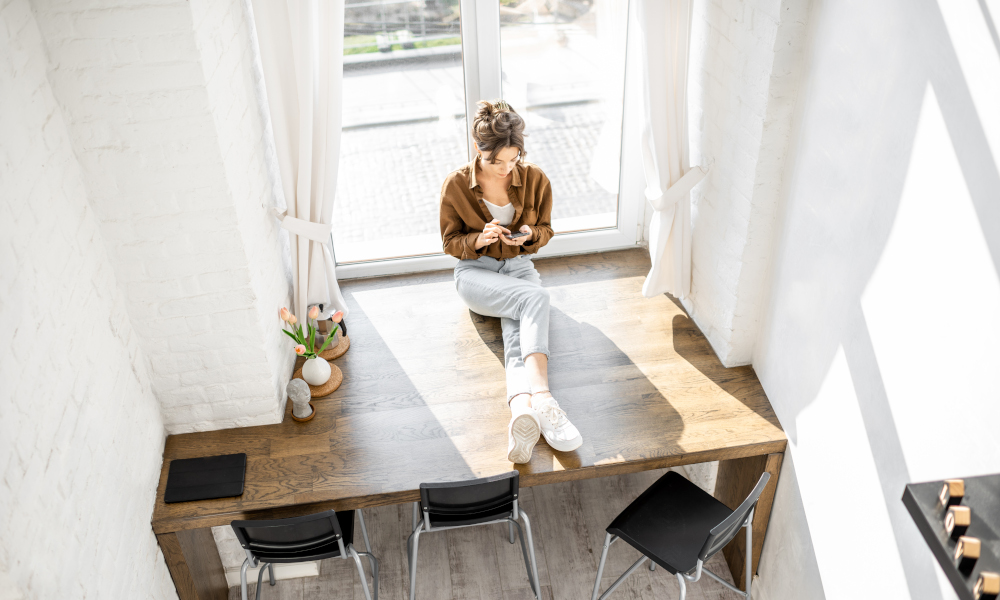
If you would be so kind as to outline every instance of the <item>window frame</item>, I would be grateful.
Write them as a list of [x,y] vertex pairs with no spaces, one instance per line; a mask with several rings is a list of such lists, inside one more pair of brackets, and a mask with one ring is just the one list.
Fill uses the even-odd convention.
[[[617,210],[617,227],[556,234],[535,256],[547,257],[635,248],[643,243],[644,199],[645,184],[640,153],[643,108],[640,102],[641,80],[638,49],[632,34],[634,3],[629,0],[621,0],[628,4],[627,12],[623,118]],[[466,122],[471,123],[479,98],[502,98],[499,0],[460,0],[462,58],[466,103]],[[442,253],[336,264],[338,280],[450,269],[457,265],[458,259]],[[468,159],[472,159],[474,146],[470,132],[467,139]]]

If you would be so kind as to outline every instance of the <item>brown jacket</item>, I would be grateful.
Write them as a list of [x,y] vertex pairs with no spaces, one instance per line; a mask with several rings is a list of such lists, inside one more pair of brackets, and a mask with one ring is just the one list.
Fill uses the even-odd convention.
[[523,225],[528,225],[533,233],[531,241],[520,246],[509,246],[499,240],[476,251],[475,244],[478,236],[492,219],[483,199],[483,190],[476,180],[476,160],[447,175],[442,187],[440,206],[440,225],[444,252],[460,259],[475,259],[481,256],[487,256],[498,259],[512,258],[520,254],[534,254],[549,241],[553,235],[551,224],[552,192],[549,180],[537,165],[521,162],[513,169],[513,180],[508,190],[508,196],[515,209],[513,220],[508,229],[515,233]]

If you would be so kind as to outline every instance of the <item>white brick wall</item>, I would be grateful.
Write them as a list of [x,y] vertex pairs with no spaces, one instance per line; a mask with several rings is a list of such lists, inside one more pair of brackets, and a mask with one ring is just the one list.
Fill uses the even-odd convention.
[[694,3],[690,73],[690,131],[692,164],[713,164],[712,174],[693,194],[692,292],[685,305],[726,366],[749,364],[758,327],[761,297],[772,244],[772,227],[779,194],[791,120],[801,76],[802,44],[808,0],[711,0]]
[[[237,223],[244,239],[249,262],[250,287],[255,296],[256,321],[263,336],[265,355],[272,367],[271,380],[274,396],[281,401],[295,360],[289,340],[281,332],[276,316],[281,306],[291,306],[291,268],[288,236],[268,210],[275,205],[274,192],[281,193],[275,156],[265,156],[266,151],[274,152],[265,135],[265,124],[269,118],[265,108],[257,101],[265,96],[262,69],[254,38],[249,0],[191,0],[199,48],[201,47],[209,97],[212,106],[233,108],[214,112],[227,179],[236,202]],[[279,419],[284,405],[279,402]]]
[[150,366],[126,314],[126,301],[120,289],[86,192],[67,128],[46,77],[46,56],[36,21],[26,0],[0,0],[0,387],[0,597],[34,599],[176,599],[176,594],[149,524],[165,434],[149,375]]
[[261,149],[263,132],[254,89],[255,77],[245,16],[241,2],[165,1],[137,6],[120,0],[69,1],[36,0],[35,11],[48,54],[49,76],[57,99],[69,121],[72,143],[119,282],[126,291],[127,310],[151,365],[151,386],[162,407],[164,421],[169,433],[275,422],[280,419],[284,385],[293,359],[276,326],[277,308],[287,303],[290,289],[287,265],[283,265],[279,230],[267,212],[272,196]]

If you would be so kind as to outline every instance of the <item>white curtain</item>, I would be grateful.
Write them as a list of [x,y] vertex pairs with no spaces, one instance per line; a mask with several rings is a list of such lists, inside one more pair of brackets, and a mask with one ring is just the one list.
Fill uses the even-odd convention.
[[649,236],[649,245],[652,267],[644,283],[642,293],[646,298],[668,293],[684,299],[690,291],[691,271],[691,244],[690,191],[708,172],[700,168],[689,169],[686,98],[692,0],[639,0],[637,13],[643,59],[644,130],[642,136],[642,157],[646,184],[645,197],[654,209]]
[[600,50],[596,66],[599,75],[595,78],[604,84],[601,98],[605,116],[590,163],[589,176],[609,193],[618,194],[619,189],[622,130],[623,103],[622,92],[625,82],[626,38],[629,2],[625,0],[595,0],[593,10],[596,23],[596,36]]
[[286,211],[275,214],[290,233],[294,282],[293,313],[304,322],[308,305],[322,304],[324,318],[336,310],[348,311],[337,281],[331,245],[332,211],[336,188],[340,146],[343,64],[344,0],[251,0],[260,53]]

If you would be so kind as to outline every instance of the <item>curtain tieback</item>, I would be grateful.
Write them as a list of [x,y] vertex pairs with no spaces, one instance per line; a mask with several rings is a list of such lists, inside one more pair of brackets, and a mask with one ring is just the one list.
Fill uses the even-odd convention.
[[332,224],[325,224],[308,221],[294,217],[287,216],[287,210],[281,211],[275,208],[272,208],[273,215],[281,222],[281,227],[291,232],[317,242],[322,243],[326,243],[330,240],[332,229]]
[[651,206],[658,211],[663,211],[668,209],[687,194],[699,183],[704,179],[711,170],[711,165],[708,168],[697,166],[690,169],[680,178],[664,192],[661,194],[659,189],[651,190],[647,188],[645,195]]

